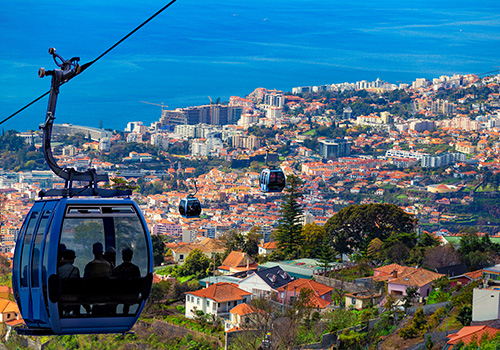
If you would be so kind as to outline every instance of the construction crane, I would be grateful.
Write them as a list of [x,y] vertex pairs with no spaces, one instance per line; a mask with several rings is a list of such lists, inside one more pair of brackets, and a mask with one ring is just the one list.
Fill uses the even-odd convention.
[[[149,104],[151,105],[160,106],[161,108],[161,114],[160,121],[164,114],[164,108],[168,107],[168,105],[166,105],[162,102],[161,104],[153,103],[145,101],[141,101],[141,103]],[[166,122],[166,126],[167,124],[170,128],[170,116],[169,116]]]
[[163,114],[164,107],[168,107],[168,105],[163,104],[163,102],[160,104],[154,103],[143,101],[140,102],[142,103],[149,104],[157,106],[160,106],[162,109],[162,116]]

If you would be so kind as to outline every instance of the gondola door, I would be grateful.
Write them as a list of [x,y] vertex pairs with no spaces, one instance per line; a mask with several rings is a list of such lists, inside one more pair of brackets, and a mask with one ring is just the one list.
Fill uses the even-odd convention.
[[47,269],[46,265],[42,260],[45,250],[48,249],[47,240],[47,235],[50,224],[50,220],[56,203],[54,200],[46,203],[41,212],[41,216],[37,227],[35,236],[33,238],[33,243],[31,259],[31,296],[32,302],[33,320],[38,323],[40,327],[49,327],[50,325],[49,317],[45,301],[46,299],[46,292],[44,292],[44,286],[46,289]]
[[32,240],[37,224],[45,202],[36,202],[33,206],[19,234],[16,246],[14,265],[13,281],[15,292],[15,296],[22,315],[28,327],[38,326],[33,320],[33,312],[30,288],[31,282],[30,259],[32,252]]

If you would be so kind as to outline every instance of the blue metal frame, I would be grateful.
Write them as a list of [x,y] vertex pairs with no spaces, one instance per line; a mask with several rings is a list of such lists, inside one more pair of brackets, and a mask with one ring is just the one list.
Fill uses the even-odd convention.
[[[24,333],[37,334],[71,334],[94,333],[117,333],[129,331],[135,323],[145,305],[146,300],[142,300],[135,315],[114,317],[94,317],[60,318],[58,302],[52,303],[49,297],[49,277],[57,274],[57,259],[62,226],[67,205],[132,205],[143,226],[146,237],[148,253],[148,275],[152,277],[153,269],[152,244],[150,235],[144,218],[137,204],[130,198],[63,198],[51,200],[42,200],[35,202],[30,212],[25,219],[17,240],[14,256],[13,271],[13,285],[14,293],[22,315],[29,329]],[[21,283],[22,273],[22,258],[23,248],[29,222],[34,212],[39,212],[33,232],[36,233],[42,219],[42,213],[47,209],[52,209],[41,243],[41,247],[38,264],[42,266],[39,270],[39,286],[34,288],[32,282],[33,251],[35,242],[35,235],[31,236],[27,274],[28,282],[28,287],[23,287]],[[46,253],[48,255],[46,271],[43,270],[43,260]]]

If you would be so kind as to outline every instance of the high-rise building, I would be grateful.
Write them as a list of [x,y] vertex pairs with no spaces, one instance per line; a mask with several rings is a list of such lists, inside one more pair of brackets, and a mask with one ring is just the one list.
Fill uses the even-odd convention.
[[334,139],[336,140],[329,139],[324,140],[319,140],[319,153],[323,158],[327,158],[336,157],[336,158],[348,156],[351,154],[351,144],[353,143],[344,139]]

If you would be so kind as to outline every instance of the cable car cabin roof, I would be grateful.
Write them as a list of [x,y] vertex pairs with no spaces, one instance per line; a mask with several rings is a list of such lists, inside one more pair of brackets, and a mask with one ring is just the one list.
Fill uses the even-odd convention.
[[13,290],[23,318],[27,326],[21,333],[38,335],[45,334],[113,333],[127,332],[133,326],[143,308],[151,289],[153,261],[151,241],[145,220],[137,204],[131,198],[61,198],[37,200],[25,219],[17,240],[13,265]]

